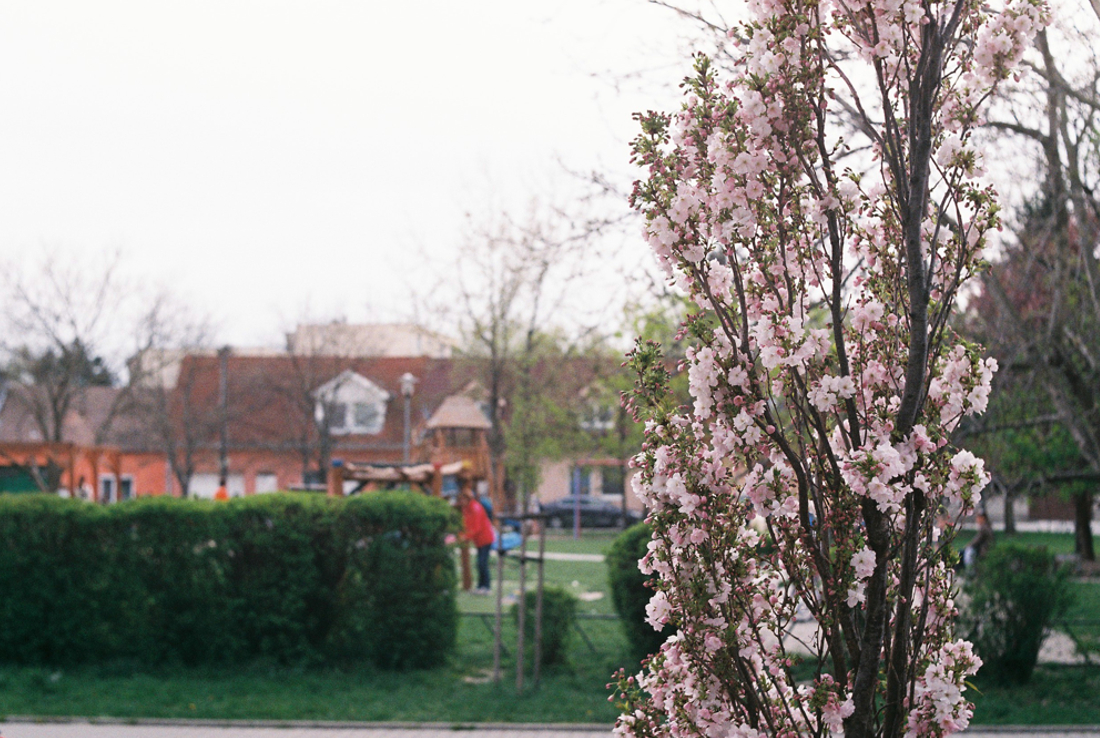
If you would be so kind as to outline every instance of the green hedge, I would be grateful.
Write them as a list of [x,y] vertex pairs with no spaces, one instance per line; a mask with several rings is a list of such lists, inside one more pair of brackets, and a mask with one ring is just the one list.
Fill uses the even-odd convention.
[[606,556],[610,586],[613,602],[634,656],[640,659],[655,653],[675,629],[668,625],[661,631],[656,631],[646,620],[645,609],[654,592],[648,585],[649,578],[638,570],[638,562],[647,552],[647,545],[652,537],[652,530],[646,523],[638,523],[625,531],[615,539]]
[[149,498],[106,507],[46,496],[0,496],[0,662],[59,665],[126,659],[144,663],[231,663],[260,659],[287,663],[365,661],[384,667],[424,667],[442,662],[453,649],[457,630],[454,565],[443,538],[457,523],[445,502],[411,493],[380,493],[343,500],[308,494],[263,495],[222,502]]

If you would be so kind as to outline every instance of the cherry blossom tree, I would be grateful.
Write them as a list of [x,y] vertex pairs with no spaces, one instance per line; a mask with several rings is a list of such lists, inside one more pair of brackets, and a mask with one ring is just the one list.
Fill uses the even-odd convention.
[[[649,171],[632,195],[659,263],[699,308],[683,329],[693,338],[686,360],[694,406],[683,410],[665,398],[667,371],[656,345],[640,343],[631,356],[639,377],[629,407],[648,425],[634,490],[650,507],[655,536],[641,565],[656,581],[648,616],[655,628],[671,622],[677,630],[637,676],[623,676],[618,696],[624,708],[616,733],[631,736],[942,736],[966,728],[973,709],[962,692],[981,662],[953,633],[952,566],[935,521],[944,510],[960,516],[973,508],[988,477],[979,458],[951,447],[948,436],[964,416],[984,410],[995,365],[951,331],[947,322],[960,287],[981,267],[981,252],[999,217],[994,191],[980,181],[983,155],[970,142],[982,105],[1047,18],[1041,0],[1010,0],[995,9],[970,0],[877,0],[861,5],[803,0],[749,0],[752,19],[733,32],[741,47],[731,79],[721,81],[706,57],[698,56],[680,113],[640,115],[643,133],[635,142],[635,160]],[[836,110],[857,111],[857,134],[845,141]],[[818,625],[805,635],[790,626],[801,611]]]

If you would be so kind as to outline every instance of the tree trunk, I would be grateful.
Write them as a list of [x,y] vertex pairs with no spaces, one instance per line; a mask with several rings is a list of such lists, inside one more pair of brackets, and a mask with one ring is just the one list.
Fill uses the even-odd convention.
[[1091,528],[1093,497],[1092,492],[1080,492],[1073,495],[1075,515],[1075,551],[1082,561],[1095,561],[1095,552],[1093,544]]
[[1004,485],[1004,532],[1008,535],[1013,535],[1017,534],[1016,525],[1015,505],[1016,493],[1015,486]]

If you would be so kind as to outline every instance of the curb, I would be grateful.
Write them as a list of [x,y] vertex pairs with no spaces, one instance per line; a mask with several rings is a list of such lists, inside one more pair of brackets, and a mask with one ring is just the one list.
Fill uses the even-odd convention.
[[490,723],[468,722],[396,722],[297,720],[240,720],[218,719],[154,718],[124,718],[108,717],[0,715],[0,725],[7,723],[120,725],[202,727],[245,728],[314,729],[366,729],[389,730],[483,731],[576,732],[597,732],[606,734],[611,732],[613,724],[573,723]]

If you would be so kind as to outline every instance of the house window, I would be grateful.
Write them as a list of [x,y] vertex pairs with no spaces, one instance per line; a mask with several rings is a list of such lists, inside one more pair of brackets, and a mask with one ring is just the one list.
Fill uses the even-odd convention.
[[445,430],[445,442],[447,447],[456,448],[477,446],[477,437],[475,429],[461,428],[449,428]]
[[598,433],[605,433],[611,430],[615,424],[615,413],[616,409],[608,406],[590,405],[581,420],[581,428],[589,432]]
[[333,435],[355,434],[377,434],[381,432],[385,423],[386,405],[391,395],[366,378],[351,371],[345,371],[315,390],[314,395],[317,399],[316,417],[319,423],[324,422]]
[[353,427],[356,429],[361,429],[366,432],[378,425],[379,413],[379,407],[373,403],[361,403],[353,404],[354,414],[354,420]]
[[381,432],[384,419],[385,406],[383,402],[334,402],[329,404],[327,416],[329,430],[335,434],[376,434]]
[[330,405],[330,431],[335,434],[375,434],[380,433],[383,425],[385,408],[382,402],[359,402],[349,403],[337,402]]
[[257,472],[255,479],[255,491],[257,494],[274,492],[278,490],[278,481],[277,474],[273,472]]
[[122,475],[118,477],[116,487],[116,476],[109,474],[100,475],[99,486],[99,498],[101,502],[112,503],[133,498],[134,494],[133,475]]
[[602,468],[602,493],[609,495],[623,495],[625,488],[625,469],[621,466],[607,466]]
[[348,407],[346,403],[337,402],[329,403],[327,414],[330,429],[336,432],[345,431],[348,427],[347,417]]

